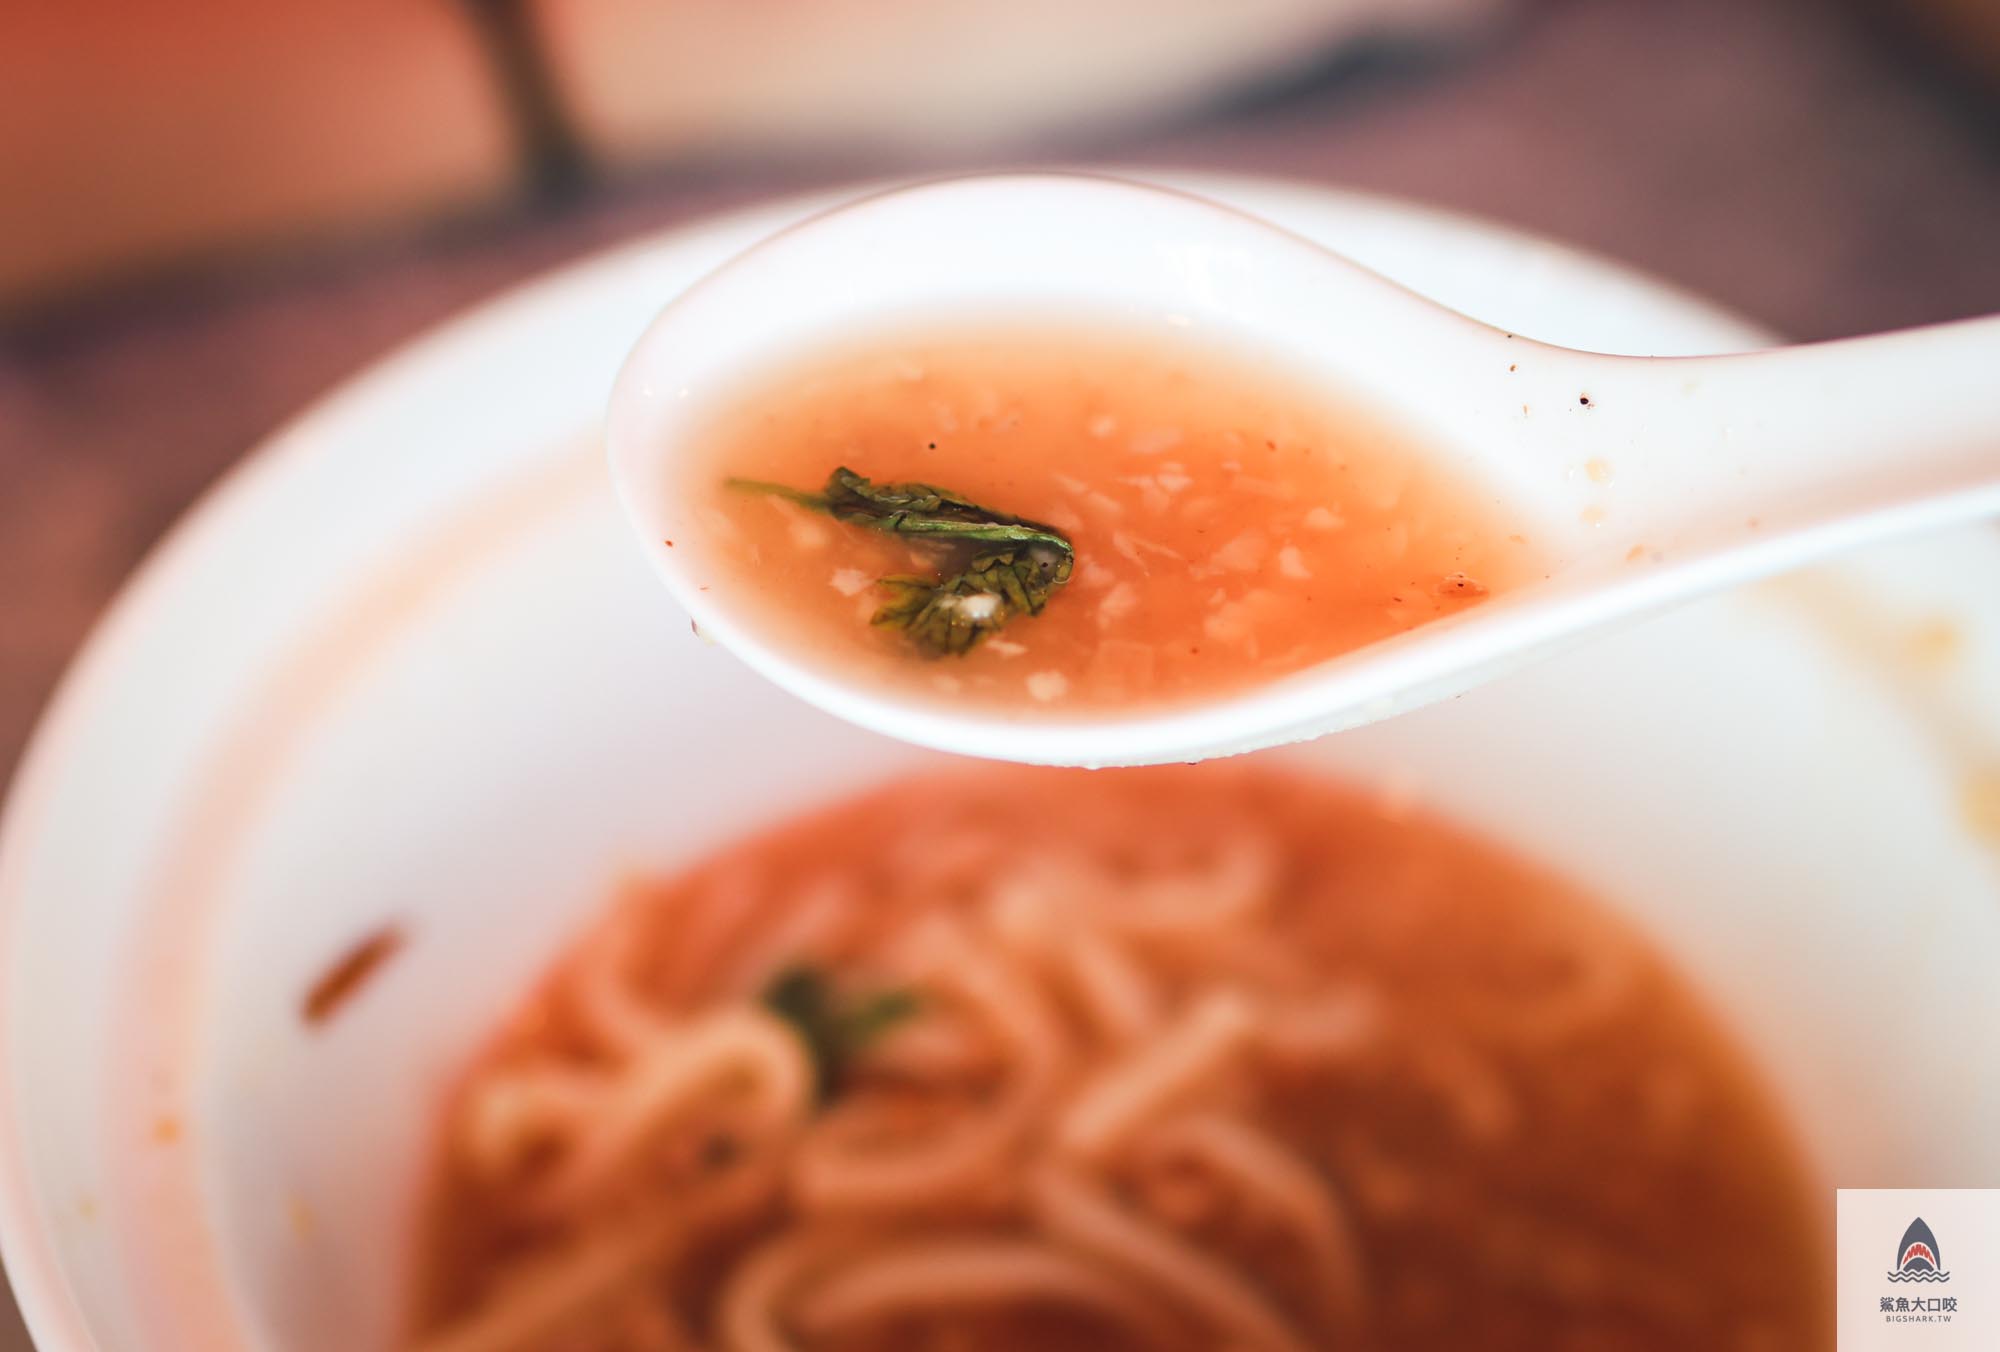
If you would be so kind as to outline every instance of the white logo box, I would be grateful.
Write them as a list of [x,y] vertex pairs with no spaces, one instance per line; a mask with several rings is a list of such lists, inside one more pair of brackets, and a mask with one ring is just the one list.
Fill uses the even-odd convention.
[[1836,1205],[1836,1325],[1840,1352],[2000,1352],[2000,1189],[1840,1189]]

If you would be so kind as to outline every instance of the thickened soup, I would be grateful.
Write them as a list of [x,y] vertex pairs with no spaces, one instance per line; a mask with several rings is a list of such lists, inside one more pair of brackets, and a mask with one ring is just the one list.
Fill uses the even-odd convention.
[[1530,541],[1507,521],[1494,495],[1427,460],[1423,446],[1376,414],[1251,355],[1179,332],[1067,327],[877,338],[769,372],[728,400],[690,445],[684,491],[696,501],[705,586],[778,647],[922,700],[976,702],[1048,712],[1146,710],[1239,691],[1412,628],[1457,614],[1538,572]]
[[738,844],[678,876],[634,881],[473,1061],[444,1112],[411,1347],[428,1352],[1268,1352],[1600,1349],[1801,1352],[1830,1346],[1827,1251],[1791,1139],[1725,1032],[1649,945],[1594,901],[1527,863],[1432,820],[1287,772],[1216,765],[1135,772],[978,771],[897,785]]

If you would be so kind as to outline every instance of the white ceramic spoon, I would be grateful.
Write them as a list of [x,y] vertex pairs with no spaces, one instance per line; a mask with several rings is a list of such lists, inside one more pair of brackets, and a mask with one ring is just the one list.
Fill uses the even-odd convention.
[[[1200,198],[1128,182],[1076,175],[1007,175],[948,180],[886,193],[805,221],[739,256],[669,305],[639,342],[615,388],[608,423],[610,464],[628,515],[657,571],[702,629],[771,680],[830,712],[880,732],[949,751],[1017,761],[1095,766],[1197,760],[1335,732],[1459,692],[1606,625],[1874,539],[2000,511],[2000,318],[1771,351],[1702,358],[1615,357],[1549,346],[1472,321],[1279,228]],[[716,398],[771,362],[887,326],[1022,315],[1095,316],[1203,329],[1269,352],[1399,421],[1534,540],[1550,575],[1459,614],[1244,693],[1160,712],[1130,715],[997,710],[910,701],[810,659],[700,587],[709,574],[679,457]]]

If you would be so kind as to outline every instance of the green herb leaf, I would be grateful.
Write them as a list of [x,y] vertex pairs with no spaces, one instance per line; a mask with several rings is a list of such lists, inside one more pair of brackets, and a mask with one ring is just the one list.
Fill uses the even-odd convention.
[[855,1057],[888,1030],[918,1013],[920,1002],[915,992],[901,987],[876,992],[842,1005],[827,974],[814,966],[798,965],[781,970],[765,987],[760,1002],[775,1015],[792,1025],[806,1047],[812,1062],[818,1096],[823,1103],[839,1091]]
[[844,466],[833,471],[820,495],[768,482],[732,478],[731,487],[774,495],[856,526],[955,547],[957,569],[932,578],[898,574],[880,580],[889,597],[871,619],[875,626],[900,629],[927,655],[964,654],[1019,615],[1038,615],[1073,572],[1074,550],[1068,538],[1051,526],[981,507],[950,491],[922,483],[876,484]]

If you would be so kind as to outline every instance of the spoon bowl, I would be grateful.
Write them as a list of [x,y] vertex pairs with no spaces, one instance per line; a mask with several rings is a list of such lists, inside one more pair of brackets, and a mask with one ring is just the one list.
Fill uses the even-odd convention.
[[[2000,509],[2000,326],[1985,320],[1877,338],[1716,358],[1619,358],[1552,347],[1472,321],[1265,221],[1184,193],[1095,176],[1043,174],[954,179],[892,191],[816,216],[737,256],[666,308],[634,349],[612,393],[608,448],[619,496],[653,566],[702,631],[794,695],[868,729],[956,753],[1053,765],[1145,764],[1231,754],[1338,731],[1460,692],[1604,626],[1863,541]],[[1251,352],[1267,352],[1352,405],[1406,429],[1429,461],[1529,540],[1547,575],[1463,612],[1242,693],[1180,707],[1122,715],[912,703],[830,663],[815,663],[705,588],[714,570],[686,483],[689,449],[720,402],[756,373],[885,326],[1066,316],[1193,331]]]

